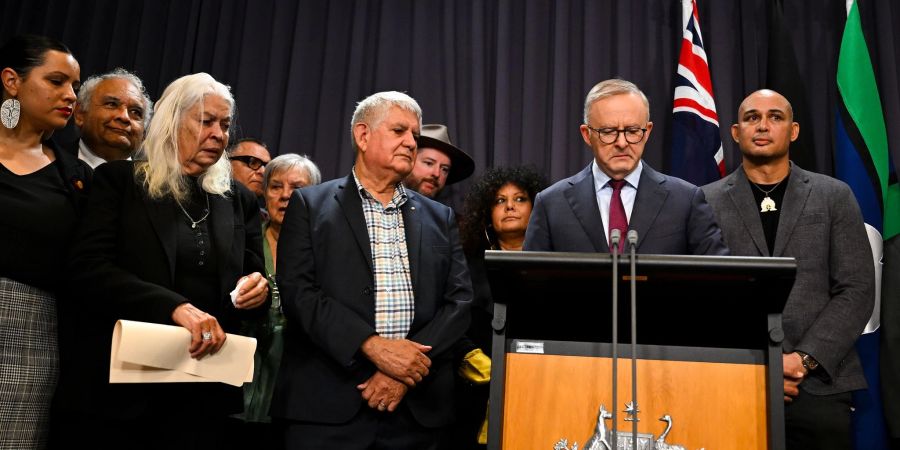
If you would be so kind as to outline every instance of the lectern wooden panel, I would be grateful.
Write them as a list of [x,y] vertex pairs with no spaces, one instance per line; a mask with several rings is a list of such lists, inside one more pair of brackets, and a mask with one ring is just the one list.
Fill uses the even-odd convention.
[[[636,256],[637,346],[638,433],[651,440],[665,433],[666,442],[690,449],[784,449],[780,315],[793,283],[796,265],[792,258],[711,257],[640,255]],[[495,305],[489,448],[551,450],[561,438],[582,448],[598,427],[598,406],[617,410],[616,424],[606,419],[604,427],[629,436],[633,426],[622,409],[631,399],[631,324],[627,258],[619,262],[618,374],[617,405],[612,405],[612,262],[609,255],[593,254],[521,252],[487,252],[486,263]],[[667,423],[657,420],[668,414]]]
[[[638,360],[638,391],[642,413],[638,428],[639,433],[660,435],[667,425],[657,420],[666,413],[675,419],[667,440],[690,449],[749,450],[766,449],[765,382],[765,365],[675,361]],[[506,363],[507,367],[503,449],[547,450],[562,437],[582,444],[593,432],[597,414],[596,404],[611,407],[610,382],[611,358],[521,354],[508,354]],[[619,386],[623,393],[631,391],[630,361],[620,359],[618,372]],[[632,425],[619,413],[617,429],[630,431]],[[697,374],[703,374],[702,379],[697,379]]]

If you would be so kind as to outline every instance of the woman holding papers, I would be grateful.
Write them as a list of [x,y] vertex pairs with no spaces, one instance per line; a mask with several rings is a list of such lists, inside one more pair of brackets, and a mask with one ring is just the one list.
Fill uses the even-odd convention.
[[64,127],[72,114],[80,81],[80,67],[69,50],[60,42],[42,36],[16,36],[0,47],[0,80],[3,84],[0,115],[0,219],[0,367],[0,448],[43,448],[46,444],[51,402],[58,375],[57,324],[56,304],[61,280],[64,274],[64,260],[73,236],[73,230],[87,197],[90,169],[68,153],[58,150],[49,139],[54,130]]
[[234,104],[230,89],[203,72],[179,78],[168,86],[158,102],[143,147],[135,161],[115,161],[100,166],[94,175],[95,185],[70,263],[71,285],[79,300],[70,302],[65,320],[72,328],[72,340],[83,340],[72,346],[72,373],[63,365],[64,406],[72,413],[62,420],[67,444],[120,445],[126,448],[219,448],[226,445],[227,416],[242,411],[241,389],[219,383],[162,383],[108,384],[110,338],[115,320],[122,319],[182,326],[191,332],[191,340],[184,350],[196,359],[214,358],[226,340],[226,332],[238,332],[241,320],[267,313],[268,286],[264,272],[259,214],[254,195],[232,180],[229,161],[222,154],[228,143]]

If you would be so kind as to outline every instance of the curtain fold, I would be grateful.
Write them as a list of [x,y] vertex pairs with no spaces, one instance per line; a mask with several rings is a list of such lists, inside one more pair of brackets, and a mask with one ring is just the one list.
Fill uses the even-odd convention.
[[[447,123],[452,139],[475,158],[478,174],[489,166],[532,164],[554,181],[574,173],[590,161],[590,152],[579,135],[585,92],[598,81],[618,75],[634,81],[648,94],[654,127],[644,158],[665,172],[681,17],[678,0],[615,1],[569,0],[336,0],[332,1],[228,0],[30,0],[26,2],[1,0],[0,41],[25,31],[58,37],[71,47],[81,65],[83,77],[120,66],[138,72],[155,100],[168,83],[186,73],[205,71],[232,87],[238,103],[235,137],[252,136],[268,141],[274,153],[296,152],[309,155],[319,164],[326,179],[344,175],[354,160],[349,138],[349,121],[356,102],[374,91],[390,89],[406,91],[422,104],[425,122]],[[832,174],[834,80],[839,42],[845,19],[844,0],[801,0],[785,2],[784,19],[791,27],[791,42],[767,43],[767,0],[727,1],[700,0],[698,4],[720,117],[727,170],[734,170],[741,157],[728,132],[741,98],[764,84],[769,46],[794,45],[810,108],[809,123],[801,123],[801,132],[815,146],[815,171]],[[900,7],[887,0],[861,0],[862,22],[870,42],[894,157],[900,159],[900,39],[894,25],[900,22]],[[448,201],[457,206],[469,182],[448,188]]]

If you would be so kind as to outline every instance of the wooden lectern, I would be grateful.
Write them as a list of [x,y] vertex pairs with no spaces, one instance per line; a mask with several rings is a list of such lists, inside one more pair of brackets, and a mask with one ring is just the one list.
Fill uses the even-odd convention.
[[[784,449],[784,428],[781,312],[792,287],[796,270],[794,258],[636,255],[638,432],[647,439],[660,440],[689,449]],[[485,260],[495,305],[488,449],[547,450],[582,447],[598,427],[598,407],[618,408],[617,424],[605,423],[630,440],[632,425],[623,409],[631,399],[631,325],[628,257],[619,260],[618,406],[612,402],[612,258],[606,254],[487,251]],[[569,446],[559,444],[565,438]]]

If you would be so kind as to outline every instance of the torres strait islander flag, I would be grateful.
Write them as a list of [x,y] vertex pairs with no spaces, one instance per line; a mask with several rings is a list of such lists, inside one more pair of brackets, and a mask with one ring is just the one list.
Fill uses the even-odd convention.
[[[897,243],[900,232],[900,187],[889,151],[885,122],[874,70],[863,32],[858,5],[853,2],[848,9],[848,15],[841,43],[837,72],[838,99],[835,120],[835,143],[834,164],[836,176],[851,187],[862,211],[872,247],[876,274],[876,304],[871,320],[857,342],[856,347],[863,365],[868,389],[853,392],[853,435],[855,448],[870,450],[887,449],[886,428],[882,405],[881,374],[895,379],[899,363],[890,358],[879,361],[880,321],[882,307],[886,317],[897,308],[897,282],[886,277],[882,285],[881,268],[900,261]],[[895,334],[896,324],[888,331]]]
[[671,159],[671,174],[697,185],[703,185],[719,179],[725,174],[724,156],[719,129],[719,121],[715,106],[710,72],[699,24],[697,5],[695,0],[682,0],[682,10],[683,34],[678,66],[675,81]]

